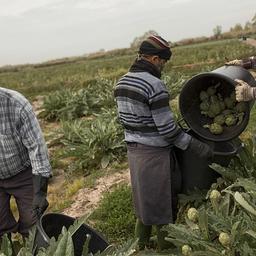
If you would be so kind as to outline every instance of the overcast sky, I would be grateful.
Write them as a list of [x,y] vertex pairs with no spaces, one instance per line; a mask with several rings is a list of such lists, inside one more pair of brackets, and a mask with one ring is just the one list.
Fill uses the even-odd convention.
[[107,50],[128,47],[135,37],[140,36],[150,30],[154,30],[169,41],[177,41],[185,38],[203,36],[209,36],[213,34],[213,29],[219,24],[222,28],[222,32],[227,31],[237,23],[242,25],[251,20],[256,13],[256,0],[132,0],[0,0],[0,65],[34,63],[64,57],[77,56],[103,49]]

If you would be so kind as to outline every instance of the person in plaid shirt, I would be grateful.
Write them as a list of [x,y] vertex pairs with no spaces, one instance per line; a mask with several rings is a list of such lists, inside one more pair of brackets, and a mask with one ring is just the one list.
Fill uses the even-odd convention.
[[[11,237],[11,233],[18,232],[24,237],[28,236],[29,230],[32,227],[48,206],[48,202],[46,198],[47,194],[48,179],[51,177],[52,173],[46,146],[38,121],[30,103],[24,96],[17,92],[12,90],[0,87],[0,238],[4,233]],[[12,195],[15,198],[20,218],[16,221],[10,208],[10,199]]]

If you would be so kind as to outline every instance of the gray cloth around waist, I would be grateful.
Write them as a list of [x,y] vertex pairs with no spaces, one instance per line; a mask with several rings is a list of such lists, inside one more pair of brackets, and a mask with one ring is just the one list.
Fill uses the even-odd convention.
[[175,158],[171,157],[170,161],[170,153],[172,156],[172,149],[168,147],[153,147],[135,143],[127,143],[128,155],[128,160],[130,171],[135,211],[138,218],[146,225],[152,225],[167,224],[173,222],[172,203],[171,173],[171,168],[174,168],[175,164]]

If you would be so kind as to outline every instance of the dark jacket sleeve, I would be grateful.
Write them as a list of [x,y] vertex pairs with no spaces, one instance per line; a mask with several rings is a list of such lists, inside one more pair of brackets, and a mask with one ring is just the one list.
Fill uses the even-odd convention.
[[242,66],[247,69],[256,69],[256,56],[252,56],[248,58],[242,60]]

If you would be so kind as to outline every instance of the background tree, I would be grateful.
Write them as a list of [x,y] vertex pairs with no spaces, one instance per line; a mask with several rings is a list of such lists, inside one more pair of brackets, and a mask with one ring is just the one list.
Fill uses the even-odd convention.
[[217,25],[213,30],[214,36],[215,38],[219,38],[221,35],[222,31],[222,27],[219,25]]
[[252,23],[248,21],[248,23],[247,21],[244,27],[244,30],[251,30],[252,28]]

